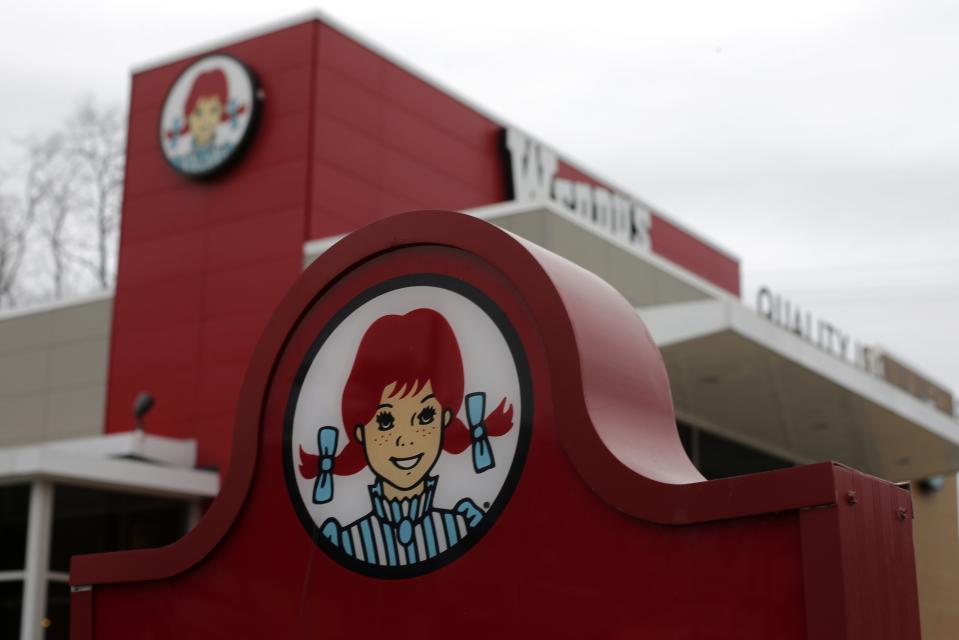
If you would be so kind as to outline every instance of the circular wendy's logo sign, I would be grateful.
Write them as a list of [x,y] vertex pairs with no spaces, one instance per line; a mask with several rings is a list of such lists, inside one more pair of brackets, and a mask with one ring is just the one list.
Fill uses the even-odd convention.
[[532,404],[528,366],[520,342],[507,318],[486,295],[459,280],[436,274],[400,277],[366,291],[331,319],[315,340],[300,367],[287,407],[284,437],[284,459],[288,489],[299,517],[314,541],[338,562],[361,573],[384,578],[408,577],[434,570],[466,552],[493,524],[512,493],[523,466],[531,428]]
[[166,160],[178,171],[192,177],[208,176],[225,167],[239,155],[251,136],[259,114],[259,90],[253,73],[240,61],[230,56],[218,54],[205,57],[192,64],[178,77],[168,93],[164,103],[159,128],[161,147]]

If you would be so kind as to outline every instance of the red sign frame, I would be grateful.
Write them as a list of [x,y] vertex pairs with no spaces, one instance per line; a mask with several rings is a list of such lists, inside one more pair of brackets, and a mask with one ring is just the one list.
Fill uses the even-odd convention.
[[[706,482],[688,460],[678,439],[668,380],[661,356],[634,309],[604,281],[558,256],[475,218],[450,212],[422,211],[391,217],[358,230],[331,248],[303,273],[280,303],[256,347],[240,395],[230,466],[221,492],[195,530],[170,547],[74,558],[71,566],[72,602],[72,638],[167,637],[330,635],[421,637],[456,628],[459,636],[570,634],[691,638],[919,639],[919,625],[909,492],[833,462]],[[359,291],[385,279],[415,272],[443,273],[469,282],[494,299],[515,325],[530,361],[536,410],[529,458],[512,500],[486,536],[450,566],[412,579],[384,581],[354,574],[315,550],[281,487],[278,428],[299,359],[312,339],[310,331]],[[431,605],[404,625],[390,624],[424,603]]]

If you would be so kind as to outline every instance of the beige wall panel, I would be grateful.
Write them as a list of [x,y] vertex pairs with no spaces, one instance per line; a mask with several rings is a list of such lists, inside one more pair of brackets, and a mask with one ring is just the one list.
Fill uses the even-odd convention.
[[101,298],[39,309],[34,312],[16,312],[0,317],[0,446],[18,446],[56,439],[90,436],[102,433],[107,374],[112,298]]
[[48,386],[50,353],[45,349],[32,348],[26,351],[19,351],[0,355],[0,397],[8,397],[41,391]]
[[0,398],[0,446],[14,446],[36,442],[43,440],[45,432],[46,395],[42,393],[35,393]]
[[45,313],[40,314],[20,315],[10,318],[0,320],[0,353],[7,353],[26,349],[47,346],[50,342],[52,333],[53,321],[51,316]]
[[708,298],[706,294],[649,264],[642,259],[569,221],[549,212],[541,212],[499,217],[493,220],[495,224],[554,252],[603,278],[636,306],[693,301]]
[[96,338],[55,346],[50,351],[50,369],[49,385],[53,388],[62,388],[81,384],[100,383],[104,381],[107,364],[108,346],[108,338]]
[[95,337],[105,337],[109,335],[110,324],[112,317],[112,299],[109,304],[101,301],[62,308],[51,314],[52,338],[53,342],[66,342]]
[[102,432],[103,412],[105,396],[105,384],[101,383],[94,385],[86,385],[66,390],[52,391],[47,398],[46,440],[94,435]]
[[495,224],[519,236],[545,247],[548,245],[545,216],[540,214],[535,214],[531,215],[525,215],[507,216],[493,220]]
[[959,507],[955,474],[947,474],[945,487],[938,492],[924,493],[913,487],[914,525],[914,546],[916,558],[921,621],[924,640],[955,640],[959,635]]

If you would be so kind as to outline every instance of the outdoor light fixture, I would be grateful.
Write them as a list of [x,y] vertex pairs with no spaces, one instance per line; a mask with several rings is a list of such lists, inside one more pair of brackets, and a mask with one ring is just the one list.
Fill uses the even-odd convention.
[[136,429],[139,431],[144,431],[143,418],[154,406],[155,400],[153,396],[147,392],[143,391],[137,395],[133,405],[133,413],[136,420]]
[[925,494],[937,492],[943,488],[945,484],[945,476],[942,474],[936,474],[923,479],[918,482],[918,486],[921,492]]

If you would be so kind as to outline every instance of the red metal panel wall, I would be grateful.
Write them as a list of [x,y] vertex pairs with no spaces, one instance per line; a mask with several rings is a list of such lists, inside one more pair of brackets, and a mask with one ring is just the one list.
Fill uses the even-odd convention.
[[653,215],[651,229],[652,248],[655,253],[681,266],[739,297],[740,293],[740,278],[738,261],[707,246],[704,242],[689,234],[660,216]]
[[157,130],[163,99],[177,76],[196,56],[133,75],[124,207],[111,349],[106,431],[127,431],[131,426],[130,406],[137,392],[147,390],[157,398],[156,408],[146,421],[148,432],[200,439],[200,465],[226,465],[239,386],[251,352],[268,315],[300,270],[307,204],[311,83],[316,23],[306,23],[223,48],[255,70],[267,97],[254,141],[243,158],[220,178],[201,183],[181,176],[166,165],[159,146]]
[[316,73],[315,152],[313,175],[315,194],[309,218],[309,237],[316,238],[347,232],[380,218],[406,210],[430,208],[461,209],[505,200],[505,172],[499,142],[500,125],[486,118],[446,94],[329,27],[320,24]]
[[[585,488],[563,484],[561,496],[553,483],[515,497],[509,516],[499,520],[497,535],[442,571],[410,580],[372,580],[333,565],[288,516],[289,506],[272,494],[270,529],[249,526],[249,517],[200,569],[177,579],[95,587],[96,638],[107,640],[134,637],[194,639],[209,638],[402,638],[647,638],[659,640],[812,640],[805,632],[798,530],[796,513],[678,528],[633,521],[600,504]],[[539,547],[532,541],[561,514],[577,514]],[[825,635],[816,640],[832,640],[845,636]]]
[[840,481],[837,489],[838,503],[829,508],[801,511],[800,524],[804,557],[804,586],[809,638],[847,638],[896,639],[921,637],[912,531],[913,512],[909,492],[879,479],[840,467],[836,470]]

